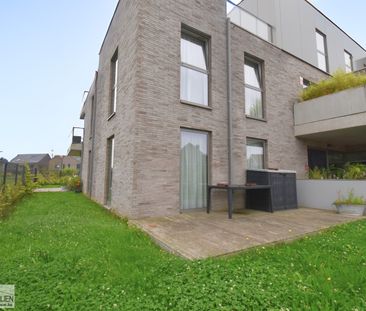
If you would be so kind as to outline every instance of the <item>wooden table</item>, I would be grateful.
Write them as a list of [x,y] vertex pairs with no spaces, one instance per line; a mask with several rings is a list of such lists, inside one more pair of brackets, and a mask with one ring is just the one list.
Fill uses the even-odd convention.
[[271,186],[269,185],[253,185],[255,186],[239,185],[220,186],[216,185],[208,185],[207,190],[207,213],[210,213],[211,207],[211,193],[213,189],[218,190],[223,190],[227,191],[228,207],[228,218],[232,220],[233,208],[233,197],[234,191],[243,191],[262,190],[266,190],[271,191]]

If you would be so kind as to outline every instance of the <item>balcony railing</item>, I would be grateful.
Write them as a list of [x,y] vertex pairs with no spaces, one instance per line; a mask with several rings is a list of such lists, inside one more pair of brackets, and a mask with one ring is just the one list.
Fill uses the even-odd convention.
[[272,26],[263,21],[254,15],[247,11],[239,5],[237,5],[231,1],[227,0],[227,16],[230,18],[231,22],[244,29],[248,31],[269,42],[273,43],[273,30]]
[[366,74],[366,67],[363,68],[356,71],[354,71],[354,73],[359,74]]
[[82,152],[82,145],[84,133],[84,129],[79,127],[73,127],[71,135],[71,137],[72,135],[71,144],[68,150],[68,155],[71,156],[76,156],[80,157]]

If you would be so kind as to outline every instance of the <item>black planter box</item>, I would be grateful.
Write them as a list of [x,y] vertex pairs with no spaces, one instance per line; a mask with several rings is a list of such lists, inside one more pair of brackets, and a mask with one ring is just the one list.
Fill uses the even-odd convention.
[[298,208],[296,186],[296,172],[290,171],[260,170],[247,170],[247,183],[254,183],[258,185],[271,185],[271,191],[248,191],[246,197],[246,208],[271,212],[282,210],[293,209]]

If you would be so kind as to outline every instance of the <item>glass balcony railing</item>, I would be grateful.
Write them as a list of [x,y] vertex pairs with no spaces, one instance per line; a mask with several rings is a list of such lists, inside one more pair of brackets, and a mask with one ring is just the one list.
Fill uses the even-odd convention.
[[230,19],[232,23],[236,24],[237,26],[241,27],[250,32],[267,41],[273,43],[273,31],[272,26],[266,23],[247,11],[239,5],[238,5],[231,1],[227,0],[227,15]]

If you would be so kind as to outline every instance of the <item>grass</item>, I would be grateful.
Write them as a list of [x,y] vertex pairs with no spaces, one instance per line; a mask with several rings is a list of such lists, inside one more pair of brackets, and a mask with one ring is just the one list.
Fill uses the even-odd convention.
[[343,71],[339,70],[333,74],[333,76],[327,79],[323,80],[318,83],[311,85],[302,91],[299,98],[303,101],[305,101],[323,96],[339,92],[347,89],[354,88],[366,85],[366,75],[363,73],[347,73]]
[[259,248],[231,257],[190,262],[166,253],[158,248],[149,238],[136,229],[129,228],[125,221],[112,215],[80,194],[70,193],[39,193],[18,203],[14,212],[7,220],[0,222],[1,251],[0,262],[0,284],[16,284],[16,310],[200,310],[358,310],[366,310],[366,221],[361,221],[341,226],[318,235],[305,238],[292,243],[265,248]]

